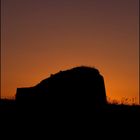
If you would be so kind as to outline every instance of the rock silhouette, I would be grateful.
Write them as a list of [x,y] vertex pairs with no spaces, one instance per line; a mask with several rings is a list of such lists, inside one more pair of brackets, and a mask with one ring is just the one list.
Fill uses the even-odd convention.
[[87,108],[85,107],[92,108],[99,108],[105,106],[107,103],[105,87],[104,80],[103,76],[101,75],[97,69],[89,67],[83,66],[79,66],[81,67],[76,67],[68,70],[62,71],[50,76],[49,78],[45,79],[38,84],[33,87],[25,88],[17,88],[16,97],[17,104],[18,103],[24,105],[38,105],[42,104],[44,107],[44,105],[48,107],[49,106],[59,108],[72,108],[70,107],[77,108]]

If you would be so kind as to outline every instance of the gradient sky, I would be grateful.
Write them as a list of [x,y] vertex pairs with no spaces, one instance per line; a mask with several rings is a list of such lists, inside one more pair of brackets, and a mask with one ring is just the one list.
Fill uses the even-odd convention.
[[120,100],[124,97],[130,98],[136,98],[138,103],[139,87],[139,0],[1,0],[1,94],[3,98],[10,98],[15,96],[16,88],[19,87],[33,86],[43,79],[48,77],[53,73],[70,68],[81,65],[94,66],[99,69],[100,73],[104,76],[106,88],[107,96],[113,99],[118,99]]

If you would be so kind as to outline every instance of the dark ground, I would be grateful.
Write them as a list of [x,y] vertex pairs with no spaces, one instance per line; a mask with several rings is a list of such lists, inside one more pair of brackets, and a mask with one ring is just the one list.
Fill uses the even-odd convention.
[[50,108],[42,107],[38,105],[30,107],[28,106],[18,106],[14,100],[0,100],[0,118],[1,134],[0,136],[4,135],[4,138],[8,137],[10,132],[12,132],[11,138],[17,137],[18,139],[27,138],[27,136],[31,136],[31,138],[38,136],[39,139],[44,138],[48,139],[51,134],[51,138],[77,138],[88,139],[88,137],[94,139],[106,139],[110,138],[125,139],[129,138],[131,139],[135,139],[139,137],[140,115],[140,105],[119,105],[111,104],[106,106],[106,107],[99,110],[90,109],[86,108],[80,109],[74,107],[67,109],[65,106],[63,109],[51,107]]
[[129,115],[136,116],[137,119],[137,116],[140,116],[140,105],[134,105],[116,104],[107,104],[106,106],[99,109],[98,108],[94,108],[90,107],[90,108],[82,106],[80,108],[80,104],[79,106],[72,106],[68,107],[64,105],[58,106],[59,105],[50,106],[38,105],[41,103],[30,105],[25,105],[25,106],[17,104],[15,100],[5,99],[1,99],[0,102],[0,112],[1,116],[9,115],[12,117],[13,115],[13,117],[19,114],[25,114],[26,116],[26,113],[30,115],[34,114],[38,115],[41,114],[45,116],[50,116],[47,114],[51,113],[52,114],[56,114],[54,113],[61,115],[68,113],[78,115],[84,113],[85,113],[91,116],[93,115],[93,116],[97,114],[97,115],[101,113],[105,115]]

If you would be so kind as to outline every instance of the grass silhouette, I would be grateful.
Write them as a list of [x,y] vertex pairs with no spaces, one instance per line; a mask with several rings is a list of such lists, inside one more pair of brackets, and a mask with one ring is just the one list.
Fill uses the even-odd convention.
[[95,116],[99,116],[97,118],[108,116],[118,116],[118,114],[128,116],[131,114],[135,116],[140,116],[140,105],[132,104],[133,105],[128,104],[129,99],[125,98],[121,103],[114,100],[111,103],[106,96],[105,86],[103,77],[97,69],[83,66],[74,68],[65,71],[61,71],[53,75],[48,78],[43,80],[38,84],[33,87],[27,88],[18,88],[17,91],[15,100],[3,99],[0,100],[0,112],[1,116],[13,116],[13,118],[17,118],[14,116],[34,116],[32,117],[39,116],[46,118],[51,119],[55,117],[55,119],[64,116],[70,119],[79,116],[78,118],[82,118],[88,120],[90,117],[91,121]]

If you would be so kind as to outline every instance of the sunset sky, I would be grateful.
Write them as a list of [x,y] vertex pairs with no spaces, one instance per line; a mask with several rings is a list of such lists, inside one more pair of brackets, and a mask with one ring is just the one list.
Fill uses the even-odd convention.
[[1,94],[3,98],[10,98],[15,96],[17,86],[18,87],[27,87],[32,86],[38,83],[43,79],[47,78],[50,74],[55,73],[61,70],[65,70],[77,66],[84,65],[96,67],[104,77],[107,95],[109,98],[121,100],[123,97],[132,98],[136,98],[136,102],[138,103],[139,88],[139,0],[1,0]]

